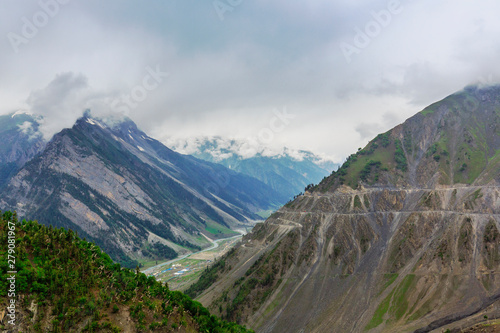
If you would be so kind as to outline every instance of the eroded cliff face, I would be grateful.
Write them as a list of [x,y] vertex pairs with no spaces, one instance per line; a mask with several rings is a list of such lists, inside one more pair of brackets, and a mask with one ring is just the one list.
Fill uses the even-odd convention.
[[466,317],[481,309],[485,308],[499,297],[500,281],[497,275],[500,263],[500,189],[494,182],[486,186],[443,186],[433,189],[362,188],[356,191],[344,186],[333,193],[307,193],[277,212],[263,224],[259,225],[240,247],[227,258],[225,268],[217,282],[199,298],[202,302],[229,319],[246,323],[261,332],[327,332],[334,328],[335,332],[387,331],[404,332],[422,328],[439,319]]

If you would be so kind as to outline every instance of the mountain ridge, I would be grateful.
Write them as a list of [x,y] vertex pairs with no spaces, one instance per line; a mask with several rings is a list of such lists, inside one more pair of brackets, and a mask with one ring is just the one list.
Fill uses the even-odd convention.
[[[111,128],[98,120],[84,116],[70,129],[65,129],[53,137],[41,154],[30,161],[12,178],[7,187],[1,194],[0,203],[3,208],[17,209],[20,215],[30,218],[37,218],[43,223],[75,229],[80,235],[94,240],[115,259],[130,266],[135,266],[135,260],[170,258],[175,252],[183,253],[209,244],[201,232],[213,238],[234,234],[232,229],[246,226],[258,218],[257,211],[271,209],[285,200],[261,182],[226,169],[221,166],[178,154],[145,134],[130,120],[118,123]],[[110,232],[115,237],[103,237],[102,231]]]
[[350,156],[341,168],[272,215],[245,237],[241,245],[221,260],[225,265],[215,264],[187,293],[198,298],[202,303],[223,317],[247,324],[259,332],[323,332],[334,327],[340,332],[426,332],[435,329],[451,329],[484,321],[484,316],[494,318],[500,316],[496,295],[500,289],[497,273],[500,269],[500,163],[498,159],[500,148],[500,86],[481,89],[469,87],[430,106],[393,129],[376,137],[365,148]]
[[328,159],[303,150],[293,150],[286,148],[275,150],[265,148],[241,139],[228,139],[217,137],[204,137],[181,140],[163,140],[171,143],[174,150],[194,156],[201,159],[223,165],[228,168],[256,178],[270,186],[281,194],[291,198],[310,184],[317,184],[339,166],[335,163]]
[[[327,191],[330,186],[333,191],[339,184],[346,184],[355,188],[360,180],[366,187],[372,184],[382,185],[427,186],[460,183],[469,184],[475,181],[486,183],[492,180],[499,181],[497,171],[500,160],[500,129],[498,125],[500,117],[498,102],[499,85],[481,89],[470,85],[460,92],[451,95],[442,100],[431,105],[386,133],[380,134],[363,149],[349,156],[346,162],[317,189]],[[485,112],[476,112],[478,107],[487,108]],[[466,107],[471,107],[473,112],[467,111]],[[429,181],[428,185],[422,182]],[[349,177],[345,177],[349,171]]]

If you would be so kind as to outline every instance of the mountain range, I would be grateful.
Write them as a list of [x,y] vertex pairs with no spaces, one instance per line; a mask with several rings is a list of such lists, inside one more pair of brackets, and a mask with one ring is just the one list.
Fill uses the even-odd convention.
[[[475,325],[497,329],[497,322],[487,322],[488,318],[500,318],[500,118],[500,86],[481,87],[470,86],[435,103],[389,131],[380,134],[346,160],[344,164],[315,185],[311,185],[244,236],[242,242],[208,268],[186,292],[222,318],[244,324],[260,332],[451,332]],[[1,117],[0,140],[6,143],[0,152],[1,175],[0,210],[15,209],[22,217],[37,219],[49,228],[27,221],[19,225],[26,249],[20,251],[20,288],[25,291],[29,282],[37,299],[49,297],[48,290],[62,291],[49,301],[53,313],[60,313],[64,321],[50,317],[52,327],[72,327],[82,320],[104,330],[122,319],[110,313],[113,323],[104,322],[99,312],[106,311],[103,302],[115,300],[117,313],[128,313],[139,331],[143,329],[145,315],[150,325],[167,325],[154,320],[174,312],[175,323],[196,330],[202,327],[238,327],[211,317],[203,307],[139,274],[118,267],[91,243],[57,227],[70,229],[104,249],[114,261],[130,267],[153,260],[170,258],[209,245],[209,240],[235,234],[237,230],[253,226],[263,212],[276,209],[289,199],[274,180],[279,176],[290,182],[298,174],[310,174],[319,163],[316,156],[284,150],[280,156],[261,152],[246,157],[216,139],[203,141],[196,153],[205,160],[175,152],[143,132],[129,119],[111,123],[85,113],[72,128],[65,129],[46,142],[40,134],[37,116],[19,113]],[[76,263],[72,277],[98,276],[71,290],[66,287],[57,254]],[[32,302],[29,311],[25,305],[23,315],[37,317],[37,305],[47,311],[43,303]],[[69,301],[78,311],[66,310],[68,293],[75,291],[83,296]],[[167,298],[176,308],[159,311],[160,302]],[[3,214],[0,229],[16,216]],[[109,281],[112,292],[97,290]],[[162,299],[148,299],[155,292]],[[306,161],[303,169],[296,163]]]
[[260,332],[454,332],[500,316],[500,164],[500,86],[482,87],[470,86],[433,104],[394,128],[377,136],[365,147],[349,157],[337,171],[277,211],[263,223],[258,224],[239,246],[211,266],[187,292],[222,317],[246,324]]
[[340,166],[331,160],[308,151],[284,148],[279,150],[273,150],[242,139],[227,139],[220,137],[200,137],[187,139],[165,139],[166,144],[176,151],[187,153],[200,159],[223,165],[228,168],[258,179],[265,183],[284,196],[291,198],[304,190],[307,185],[319,183],[323,178],[329,175]]
[[16,209],[20,216],[37,220],[43,224],[72,229],[82,237],[94,241],[115,260],[133,268],[139,262],[171,258],[210,245],[208,238],[214,239],[236,234],[235,230],[252,226],[253,221],[260,220],[258,212],[276,209],[288,199],[257,179],[236,172],[219,165],[174,152],[138,129],[130,119],[117,122],[111,125],[93,118],[88,111],[72,128],[66,129],[55,135],[35,157],[24,164],[5,186],[0,195],[0,209]]

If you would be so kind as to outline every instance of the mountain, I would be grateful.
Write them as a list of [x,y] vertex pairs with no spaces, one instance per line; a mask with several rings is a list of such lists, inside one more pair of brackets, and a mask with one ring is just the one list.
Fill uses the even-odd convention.
[[217,262],[186,292],[223,317],[247,324],[259,332],[324,332],[329,331],[344,332],[452,332],[499,316],[500,288],[500,86],[481,88],[471,86],[430,106],[393,129],[374,138],[365,148],[350,156],[339,170],[280,209],[245,237],[241,245]]
[[29,114],[17,111],[17,112],[0,116],[0,141],[3,143],[0,147],[0,188],[4,186],[13,175],[28,161],[43,150],[46,143],[38,129],[40,118]]
[[0,206],[4,209],[16,209],[21,216],[32,219],[37,218],[41,223],[75,230],[81,236],[94,241],[116,260],[130,267],[140,262],[171,258],[183,253],[211,244],[205,236],[213,239],[235,234],[234,229],[246,227],[252,221],[260,219],[257,213],[275,208],[286,199],[258,180],[227,169],[222,166],[177,153],[169,149],[139,130],[131,120],[118,122],[112,127],[87,115],[78,120],[72,128],[64,130],[54,136],[42,153],[27,163],[10,181],[0,196]]
[[[7,212],[0,215],[0,254],[3,259],[13,252],[8,252],[8,233],[12,231],[17,239],[14,255],[16,259],[14,264],[10,260],[11,268],[5,259],[0,264],[0,302],[2,306],[0,313],[0,328],[5,332],[141,332],[149,331],[162,332],[228,332],[241,333],[252,332],[240,326],[223,321],[209,313],[201,304],[190,299],[180,292],[170,291],[166,285],[147,277],[142,273],[123,268],[114,262],[96,246],[77,237],[73,231],[44,226],[32,221],[19,223],[13,213]],[[15,285],[15,298],[11,294],[11,280]],[[16,270],[16,274],[9,273]]]
[[244,140],[226,139],[219,137],[201,137],[187,140],[174,139],[166,140],[173,149],[177,151],[187,153],[198,158],[223,165],[228,168],[256,178],[265,183],[284,196],[290,198],[303,191],[308,184],[317,184],[340,165],[307,151],[301,150],[297,151],[286,148],[280,151],[275,151],[263,147],[259,148]]

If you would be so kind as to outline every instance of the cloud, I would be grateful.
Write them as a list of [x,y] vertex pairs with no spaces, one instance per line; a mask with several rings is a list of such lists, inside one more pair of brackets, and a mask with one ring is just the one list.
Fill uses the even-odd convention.
[[[48,117],[42,128],[46,137],[71,124],[88,107],[95,115],[115,114],[110,103],[131,94],[135,87],[141,86],[149,68],[158,67],[171,74],[154,89],[147,91],[147,97],[129,110],[128,115],[145,131],[156,137],[216,136],[239,138],[255,138],[262,129],[268,127],[274,109],[286,107],[298,116],[267,145],[269,149],[278,150],[284,146],[312,151],[341,159],[367,143],[379,131],[385,131],[429,104],[476,81],[499,82],[500,72],[497,61],[500,50],[500,22],[496,16],[500,8],[496,0],[483,0],[480,5],[474,2],[432,1],[401,1],[402,10],[347,63],[339,44],[354,42],[358,29],[365,29],[374,19],[373,13],[388,9],[388,1],[338,1],[316,0],[304,2],[288,1],[243,1],[220,20],[211,1],[199,3],[193,0],[158,1],[144,4],[128,0],[90,1],[72,1],[60,8],[59,12],[15,53],[6,38],[0,39],[0,101],[0,114],[21,108],[29,108]],[[6,36],[9,32],[22,33],[23,17],[31,18],[41,8],[35,3],[4,1],[0,6],[0,36]],[[387,113],[397,117],[385,119]]]
[[28,136],[28,140],[38,139],[43,135],[33,123],[29,121],[26,121],[19,125],[18,124],[19,131],[21,131],[24,135]]
[[83,74],[66,73],[57,74],[55,78],[44,88],[32,91],[27,99],[27,103],[30,107],[32,112],[43,117],[41,123],[40,130],[47,141],[52,137],[52,135],[64,128],[71,127],[79,116],[81,116],[84,111],[89,92],[88,80]]
[[86,110],[90,110],[93,117],[98,117],[105,121],[108,125],[112,125],[123,120],[127,115],[123,112],[113,108],[113,101],[116,101],[118,97],[116,93],[108,91],[99,91],[89,85],[88,78],[82,74],[76,74],[71,72],[56,74],[58,75],[43,88],[32,91],[27,98],[26,102],[30,109],[29,112],[41,116],[39,130],[42,134],[45,140],[50,140],[51,137],[62,129],[72,127],[78,118],[80,118]]
[[28,135],[32,132],[34,131],[33,127],[31,122],[27,121],[26,121],[19,125],[18,126],[19,130],[24,134]]
[[385,113],[382,118],[380,122],[375,122],[371,123],[361,122],[355,127],[356,132],[358,132],[362,140],[370,140],[376,136],[377,134],[382,133],[386,131],[393,126],[401,121],[401,118],[395,114],[391,113]]

